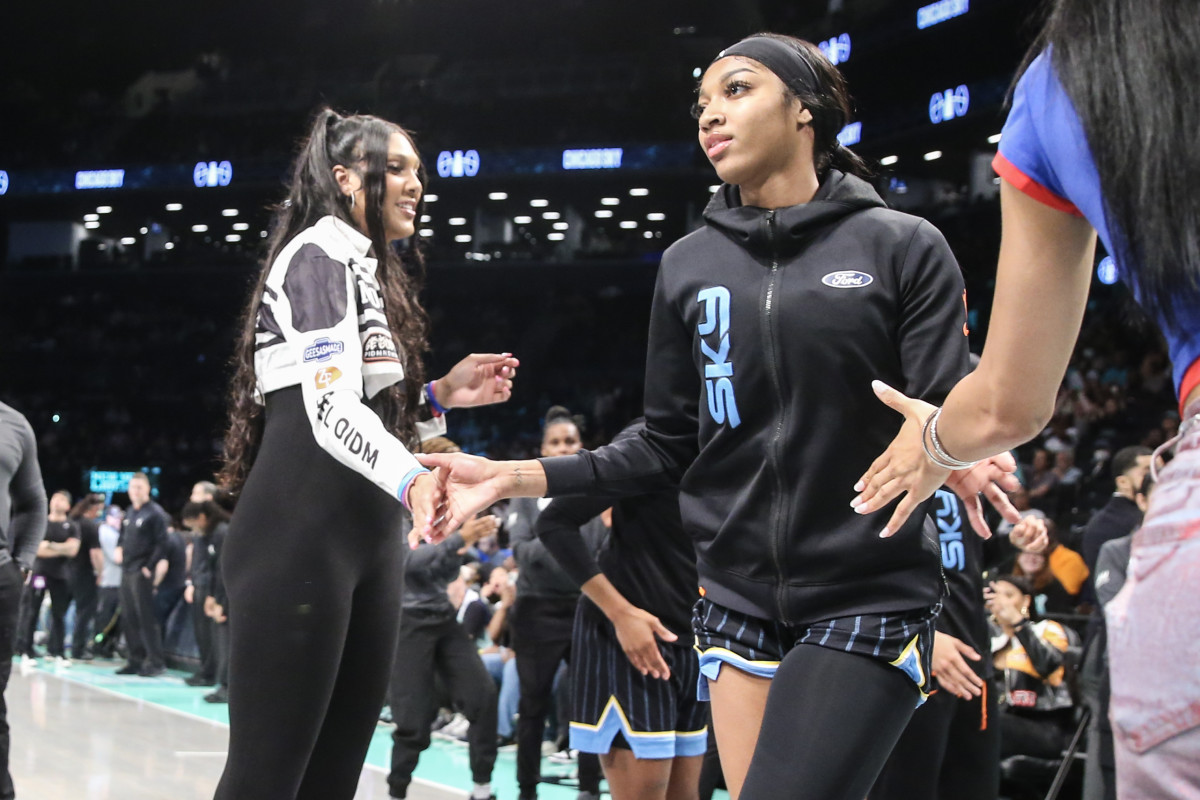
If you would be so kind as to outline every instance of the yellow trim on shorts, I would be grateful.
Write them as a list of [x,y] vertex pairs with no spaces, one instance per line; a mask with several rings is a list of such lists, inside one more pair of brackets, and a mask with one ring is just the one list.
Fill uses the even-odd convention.
[[[571,720],[568,726],[598,732],[605,721],[611,709],[615,708],[622,725],[622,733],[636,737],[661,737],[667,735],[679,735],[679,732],[673,730],[644,732],[634,730],[615,695],[611,695],[595,724],[590,724]],[[701,731],[691,732],[697,734],[706,731],[707,727]]]
[[773,666],[778,667],[781,662],[777,660],[750,660],[728,649],[719,647],[712,647],[702,650],[700,649],[699,645],[695,645],[693,649],[700,655],[705,655],[717,653],[726,654],[736,660],[746,664],[765,667]]
[[912,651],[916,651],[916,660],[915,658],[916,669],[922,680],[916,685],[923,701],[931,695],[923,690],[928,682],[928,676],[925,675],[923,669],[923,661],[918,645],[920,634],[913,637],[900,654],[896,660],[889,662],[890,665],[899,668]]

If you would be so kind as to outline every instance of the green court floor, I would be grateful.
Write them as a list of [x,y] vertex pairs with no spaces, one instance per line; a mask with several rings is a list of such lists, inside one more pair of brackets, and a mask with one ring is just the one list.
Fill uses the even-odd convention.
[[[188,673],[172,671],[155,678],[115,675],[120,662],[98,661],[85,663],[75,662],[69,667],[57,668],[39,659],[37,669],[68,681],[121,695],[142,703],[152,704],[174,712],[228,726],[227,705],[206,703],[202,698],[212,689],[188,687],[183,681]],[[435,738],[429,749],[422,754],[413,781],[427,782],[466,792],[472,787],[466,744]],[[501,750],[493,775],[493,789],[500,800],[512,800],[517,796],[515,751]],[[367,764],[385,770],[390,766],[391,725],[379,724],[376,729],[367,758]],[[545,800],[573,800],[576,794],[575,788],[544,783],[539,788],[539,797]],[[556,765],[543,758],[543,775],[569,778],[574,772],[573,765]],[[19,659],[14,662],[13,671],[19,670]]]

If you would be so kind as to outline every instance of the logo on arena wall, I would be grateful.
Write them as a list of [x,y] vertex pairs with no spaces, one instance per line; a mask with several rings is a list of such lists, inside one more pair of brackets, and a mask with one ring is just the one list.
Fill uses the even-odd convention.
[[315,376],[315,384],[317,389],[326,389],[340,378],[343,373],[336,366],[319,369]]
[[196,162],[193,171],[193,181],[196,188],[217,187],[227,186],[232,182],[233,168],[230,161],[220,161]]
[[835,288],[860,288],[870,285],[874,280],[871,275],[859,271],[848,270],[829,273],[820,280],[824,285]]
[[439,153],[436,162],[437,171],[440,177],[449,178],[473,177],[478,174],[481,160],[478,151],[472,149],[467,151],[457,150],[452,151],[446,150]]
[[327,361],[335,355],[339,355],[344,352],[344,342],[331,340],[327,338],[322,338],[317,340],[303,351],[303,362],[313,362],[311,361],[323,362]]
[[963,116],[967,113],[970,103],[970,94],[967,85],[961,85],[957,87],[934,93],[930,98],[929,111],[929,118],[934,125]]
[[851,39],[849,33],[843,33],[839,35],[818,43],[818,47],[830,62],[836,66],[849,60],[851,50]]
[[3,170],[0,170],[0,195],[6,194],[9,187],[9,176],[7,172]]
[[363,346],[363,362],[399,361],[397,350],[391,336],[381,333],[374,333],[367,338]]
[[[729,357],[731,344],[729,335],[731,298],[729,290],[723,286],[705,288],[698,293],[697,302],[704,306],[703,317],[697,328],[702,353],[709,361],[704,368],[706,395],[710,415],[716,423],[723,424],[728,420],[731,429],[740,426],[740,417],[737,406],[732,378],[735,370]],[[715,333],[720,337],[716,351],[703,338]]]

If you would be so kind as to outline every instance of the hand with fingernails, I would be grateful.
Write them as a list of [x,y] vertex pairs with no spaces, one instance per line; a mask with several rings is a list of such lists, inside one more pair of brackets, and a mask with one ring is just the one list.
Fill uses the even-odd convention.
[[936,677],[940,687],[961,699],[968,700],[982,695],[983,681],[966,661],[981,661],[981,656],[972,647],[957,638],[941,632],[935,632],[932,656],[932,675]]
[[432,542],[445,537],[436,535],[438,522],[445,512],[445,493],[443,483],[436,471],[421,474],[414,478],[407,495],[414,525],[408,535],[408,542],[411,549],[415,549],[421,541]]
[[1012,455],[1006,452],[980,461],[968,469],[948,470],[935,465],[926,454],[923,439],[925,423],[938,408],[920,399],[911,398],[878,380],[872,382],[872,389],[881,401],[904,416],[902,427],[885,452],[877,458],[854,486],[856,495],[850,504],[859,515],[873,513],[903,495],[889,522],[880,532],[880,538],[888,538],[898,531],[915,509],[944,484],[963,500],[972,527],[981,538],[989,538],[991,534],[984,517],[978,494],[983,494],[1004,519],[1015,524],[1022,519],[1005,493],[1020,487],[1015,475],[1016,463]]
[[1049,544],[1048,529],[1045,520],[1032,514],[1021,518],[1009,534],[1009,540],[1012,545],[1021,551],[1033,553],[1044,553]]
[[483,406],[507,401],[511,396],[515,376],[520,362],[511,353],[489,354],[470,354],[456,364],[446,375],[436,381],[434,390],[439,404],[445,408]]

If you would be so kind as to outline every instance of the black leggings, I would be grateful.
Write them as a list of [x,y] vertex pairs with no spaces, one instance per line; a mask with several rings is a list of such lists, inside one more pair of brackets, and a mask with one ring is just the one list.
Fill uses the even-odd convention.
[[936,692],[914,715],[894,749],[869,796],[869,800],[995,800],[999,791],[1000,732],[994,683],[985,681],[981,697],[963,700],[943,689]]
[[263,442],[234,515],[220,560],[229,600],[230,664],[229,669],[230,741],[228,761],[215,795],[218,800],[352,800],[384,697],[397,639],[404,551],[400,529],[400,503],[317,448],[296,387],[269,395]]
[[741,800],[790,799],[797,800],[863,800],[913,713],[919,694],[912,680],[901,670],[871,657],[801,643],[786,654],[772,681],[754,755],[741,794]]

